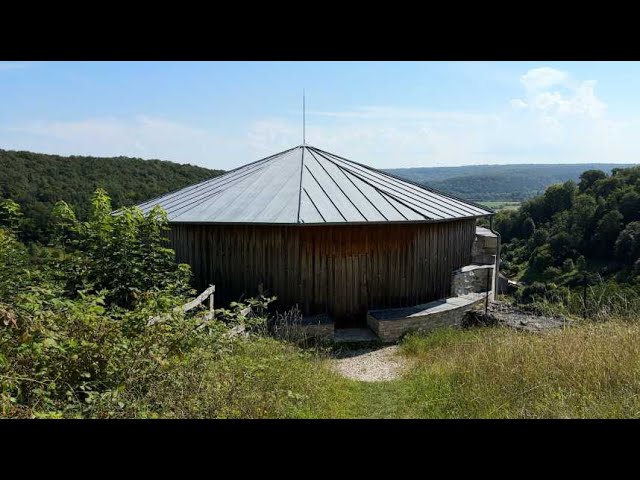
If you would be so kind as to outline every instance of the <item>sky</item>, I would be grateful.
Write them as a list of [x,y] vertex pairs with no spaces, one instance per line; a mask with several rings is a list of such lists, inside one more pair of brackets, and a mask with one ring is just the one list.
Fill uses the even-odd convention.
[[228,170],[302,143],[302,91],[306,91],[306,143],[377,168],[386,168],[531,163],[640,163],[640,62],[10,62],[0,61],[0,150],[22,150],[63,155],[122,156],[160,159]]

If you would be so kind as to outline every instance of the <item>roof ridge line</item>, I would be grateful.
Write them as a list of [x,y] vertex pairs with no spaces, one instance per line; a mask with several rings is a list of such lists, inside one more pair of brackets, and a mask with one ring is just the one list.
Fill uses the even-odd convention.
[[298,203],[297,216],[296,223],[300,223],[301,202],[302,198],[302,183],[304,167],[304,156],[305,146],[301,144],[301,162],[300,169],[299,192]]

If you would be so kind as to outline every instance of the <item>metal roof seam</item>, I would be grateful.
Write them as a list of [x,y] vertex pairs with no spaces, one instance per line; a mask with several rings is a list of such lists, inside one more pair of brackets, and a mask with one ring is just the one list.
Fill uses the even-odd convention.
[[[397,189],[400,189],[404,191],[406,195],[411,194],[413,200],[424,204],[426,210],[432,209],[440,212],[446,215],[450,214],[441,208],[447,208],[452,210],[456,210],[458,214],[466,214],[471,213],[474,211],[454,204],[445,204],[443,199],[438,198],[434,193],[421,189],[418,185],[418,190],[408,188],[396,179],[388,185],[385,185],[381,180],[376,179],[377,183],[387,188],[392,189],[391,185]],[[385,176],[383,172],[370,168],[366,171],[350,165],[348,166],[361,174],[359,175],[370,175],[377,174],[383,177]],[[373,181],[375,177],[366,176],[369,180]],[[424,197],[420,197],[420,193],[426,196]],[[358,165],[357,162],[349,162]],[[374,174],[368,172],[370,171]]]
[[298,147],[293,147],[293,148],[283,151],[255,161],[247,164],[242,165],[234,169],[227,171],[222,174],[185,187],[180,188],[157,196],[142,203],[137,205],[137,206],[141,208],[145,208],[143,206],[158,199],[170,196],[183,190],[187,191],[195,188],[203,184],[220,178],[236,171],[243,168],[265,161],[283,154]]
[[346,222],[347,220],[343,213],[340,210],[331,198],[327,193],[324,188],[310,170],[306,164],[304,167],[307,171],[312,177],[325,195],[334,207],[336,210],[344,220]]
[[366,221],[370,221],[366,217],[355,204],[351,199],[344,191],[323,165],[318,160],[315,156],[313,152],[310,150],[311,155],[318,164],[325,172],[337,187],[344,196],[353,206],[356,210]]
[[[236,183],[250,176],[256,172],[262,171],[265,167],[260,168],[256,168],[242,175],[235,176],[234,178],[228,179],[226,183],[209,186],[204,190],[195,192],[195,194],[191,194],[184,198],[180,197],[174,200],[169,201],[166,205],[171,207],[166,209],[168,213],[175,210],[180,210],[185,207],[175,208],[196,198],[193,202],[187,204],[197,203],[199,205],[207,199],[220,193],[230,186],[231,184]],[[204,198],[199,197],[204,194],[206,194]]]
[[411,180],[400,177],[391,173],[382,171],[366,165],[337,155],[330,152],[326,152],[320,149],[317,149],[342,160],[350,163],[358,165],[372,171],[385,175],[401,182],[405,182],[413,185],[419,188],[427,190],[438,195],[441,195],[463,204],[469,204],[474,206],[481,210],[491,212],[491,214],[496,213],[492,209],[483,206],[474,202],[457,197],[451,194],[446,193],[425,185],[420,184]]
[[371,205],[385,220],[389,220],[378,208],[362,191],[353,181],[347,174],[344,169],[340,167],[337,163],[333,161],[318,151],[317,153],[337,167],[338,169],[345,177]]
[[220,187],[228,187],[234,183],[248,176],[265,168],[265,165],[256,165],[255,163],[252,165],[241,167],[218,177],[215,177],[207,181],[210,185],[200,184],[200,189],[192,189],[186,187],[181,191],[166,195],[167,198],[164,203],[165,207],[179,205],[194,198],[204,193],[207,193]]
[[324,222],[326,223],[326,220],[317,206],[306,189],[305,187],[304,191],[310,201]]
[[[221,194],[221,191],[217,191],[212,194],[207,196],[202,199],[197,199],[190,203],[182,207],[176,208],[171,210],[167,210],[167,216],[180,216],[208,200],[216,196]],[[179,214],[176,212],[181,212]]]
[[[388,200],[380,189],[370,183],[347,170],[347,172],[355,177],[359,180],[372,188],[401,216],[406,220],[409,220],[401,211],[397,209],[395,205]],[[341,166],[334,162],[333,163],[334,165],[340,169],[340,170],[358,190],[373,206],[380,214],[385,220],[389,220],[375,205],[356,185],[349,177],[345,171]],[[329,161],[331,160],[320,153],[320,154]]]
[[259,217],[259,215],[263,212],[276,200],[277,196],[277,194],[283,190],[287,184],[286,180],[280,186],[273,197],[272,199],[267,202],[265,202],[262,208],[254,214],[254,217]]
[[[430,205],[425,199],[420,197],[412,192],[412,196],[409,196],[407,189],[403,192],[397,186],[386,185],[379,180],[374,178],[367,177],[369,181],[376,183],[383,192],[389,193],[388,190],[400,194],[404,194],[407,198],[398,197],[399,202],[406,206],[410,203],[407,199],[408,197],[415,202],[410,204],[416,207],[422,208],[433,215],[444,215],[446,217],[451,215],[442,208],[447,208],[434,202]],[[459,212],[459,213],[466,214],[469,212]],[[361,175],[360,178],[364,178]]]
[[[436,206],[424,205],[425,203],[424,199],[412,197],[410,198],[419,204],[412,203],[403,198],[390,195],[400,203],[410,209],[409,205],[413,205],[414,207],[421,208],[427,211],[432,215],[440,216],[444,213],[445,217],[450,215],[449,214]],[[361,172],[354,171],[347,168],[347,170],[360,180],[367,183],[373,187],[375,183],[377,189],[386,194],[389,194],[389,190],[398,193],[402,193],[390,186],[383,183],[378,179],[362,175]],[[440,212],[440,214],[430,211],[435,210],[436,212]],[[425,214],[418,213],[422,216]]]

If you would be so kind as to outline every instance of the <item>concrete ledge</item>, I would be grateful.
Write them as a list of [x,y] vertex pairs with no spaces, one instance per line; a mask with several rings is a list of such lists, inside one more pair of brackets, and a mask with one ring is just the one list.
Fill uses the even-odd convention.
[[424,333],[428,332],[438,327],[459,325],[465,312],[484,303],[486,294],[482,293],[472,293],[465,295],[436,301],[407,308],[382,309],[369,311],[367,317],[367,323],[377,336],[385,341],[396,340],[406,333],[413,331]]

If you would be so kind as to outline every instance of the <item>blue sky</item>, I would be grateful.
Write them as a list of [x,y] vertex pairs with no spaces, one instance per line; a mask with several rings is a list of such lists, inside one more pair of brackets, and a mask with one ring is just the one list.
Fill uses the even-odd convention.
[[307,143],[379,168],[511,163],[638,163],[640,159],[640,62],[0,62],[0,148],[24,150],[65,155],[126,156],[157,158],[215,168],[229,169],[301,143],[301,98],[303,87],[307,93]]

